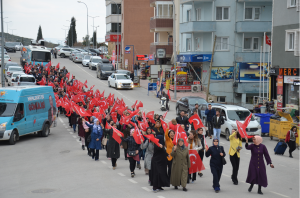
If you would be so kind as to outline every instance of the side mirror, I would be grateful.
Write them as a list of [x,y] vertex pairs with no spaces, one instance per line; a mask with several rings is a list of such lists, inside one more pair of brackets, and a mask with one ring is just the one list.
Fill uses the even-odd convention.
[[225,116],[222,117],[224,118],[222,119],[227,120]]

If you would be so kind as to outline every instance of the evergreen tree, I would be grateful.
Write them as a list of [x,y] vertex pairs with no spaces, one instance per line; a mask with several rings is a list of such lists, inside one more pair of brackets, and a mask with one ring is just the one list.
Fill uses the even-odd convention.
[[89,41],[89,36],[87,35],[81,39],[83,39],[83,44],[84,46],[88,46],[86,43],[86,41]]
[[95,45],[97,49],[97,38],[96,31],[94,31],[93,34],[93,41],[94,47]]
[[73,16],[71,19],[70,28],[68,32],[68,34],[67,41],[69,46],[73,46],[77,41],[76,25],[76,20]]
[[37,37],[37,41],[40,41],[38,40],[43,39],[41,26],[39,26]]

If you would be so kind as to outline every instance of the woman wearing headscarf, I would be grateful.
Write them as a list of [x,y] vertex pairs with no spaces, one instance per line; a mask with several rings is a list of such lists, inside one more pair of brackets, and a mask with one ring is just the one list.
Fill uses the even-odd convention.
[[173,159],[171,155],[172,150],[173,146],[174,148],[173,139],[175,135],[175,132],[172,130],[167,129],[165,132],[165,144],[167,155],[168,153],[167,159],[168,175],[170,181],[171,176],[172,162]]
[[[140,145],[141,149],[146,149],[144,162],[145,174],[148,175],[150,175],[151,167],[151,160],[153,156],[154,150],[154,145],[149,139],[145,138],[144,142]],[[152,132],[151,128],[147,128],[146,133],[146,135],[148,135],[152,134]],[[147,182],[150,182],[150,176],[149,177],[149,181]]]
[[288,157],[293,158],[292,153],[296,148],[296,139],[298,136],[297,131],[297,127],[295,126],[293,126],[289,132],[288,130],[285,141],[289,146],[289,152],[290,156]]
[[[91,134],[91,130],[86,124],[84,120],[84,118],[82,124],[85,131],[85,145],[87,148],[88,153],[87,153],[89,156],[93,156],[91,154],[91,149],[87,146],[89,145],[88,138]],[[90,116],[90,122],[88,123],[93,123],[93,121],[95,118],[93,115],[91,118]]]
[[[132,125],[131,124],[125,125],[126,124],[122,125],[122,130],[121,130],[124,135],[124,139],[128,138],[130,135],[130,130],[132,129]],[[122,141],[121,146],[121,148],[125,149],[124,150],[125,160],[128,160],[127,155],[128,143],[124,141]]]
[[[107,158],[111,158],[111,160],[113,169],[114,171],[117,166],[117,160],[120,156],[120,146],[118,142],[112,137],[113,135],[113,130],[112,128],[110,129],[104,129],[104,134],[107,135],[109,140],[107,144]],[[110,125],[115,128],[117,127],[116,123],[113,123],[113,121],[111,121]]]
[[239,168],[240,160],[240,151],[242,148],[242,138],[240,134],[237,130],[233,129],[232,128],[232,133],[229,137],[230,143],[229,153],[230,161],[232,165],[232,174],[231,178],[234,185],[238,185],[238,179],[237,177]]
[[78,136],[80,137],[82,144],[82,149],[85,150],[85,131],[83,125],[83,119],[81,116],[78,120]]
[[267,187],[268,183],[267,180],[266,167],[263,158],[264,156],[267,162],[267,166],[269,163],[271,168],[275,168],[271,161],[271,159],[268,153],[267,149],[265,145],[261,144],[263,140],[262,137],[258,136],[254,136],[253,139],[253,144],[249,145],[248,144],[248,139],[249,138],[245,137],[246,142],[245,146],[247,150],[251,150],[251,159],[249,164],[248,175],[246,181],[246,182],[251,184],[248,190],[250,192],[251,192],[254,185],[254,184],[258,184],[258,194],[263,194],[261,190],[261,186],[266,187]]
[[153,186],[153,191],[156,192],[160,191],[161,190],[165,190],[161,187],[170,187],[170,181],[167,174],[167,166],[166,151],[164,147],[165,143],[164,142],[164,137],[160,135],[156,136],[156,137],[159,141],[159,146],[155,145],[154,146],[154,152],[153,157],[151,163],[151,174],[150,176],[151,186]]
[[[204,153],[205,141],[204,143],[205,136],[202,134],[206,134],[204,132],[204,127],[200,128],[197,129],[198,139],[201,141],[202,149],[198,150],[198,153],[200,157],[202,162],[203,162]],[[204,174],[200,171],[199,170],[198,174],[201,178],[203,175]]]
[[103,132],[102,128],[98,119],[94,119],[94,124],[90,124],[84,120],[85,124],[91,129],[91,142],[89,144],[89,148],[91,149],[92,159],[96,159],[94,160],[97,161],[99,160],[99,150],[101,150],[102,149],[101,144],[101,138],[103,134]]
[[171,180],[170,182],[177,190],[180,185],[183,187],[183,191],[187,191],[186,187],[188,175],[188,167],[189,169],[191,165],[190,163],[189,152],[187,148],[186,148],[184,144],[184,140],[181,138],[177,140],[177,145],[174,146],[172,150],[171,155],[173,158],[171,173]]
[[220,185],[219,183],[221,178],[223,167],[223,161],[222,157],[225,157],[226,154],[225,153],[223,146],[219,146],[219,140],[216,138],[214,138],[213,141],[213,146],[209,147],[210,148],[205,148],[206,150],[206,154],[205,152],[206,157],[210,157],[211,156],[210,162],[210,166],[211,172],[213,175],[213,187],[216,193],[218,193],[220,190]]

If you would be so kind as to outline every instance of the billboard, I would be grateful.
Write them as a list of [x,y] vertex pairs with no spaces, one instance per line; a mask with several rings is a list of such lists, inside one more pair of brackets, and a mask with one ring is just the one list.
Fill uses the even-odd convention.
[[236,67],[235,80],[239,82],[259,82],[260,80],[260,69],[261,71],[261,81],[268,81],[267,75],[268,71],[267,69],[268,63],[262,63],[260,66],[260,63],[250,63],[238,62],[240,63],[236,63]]
[[222,66],[220,67],[212,67],[211,74],[211,80],[220,80],[218,81],[225,80],[232,80],[234,75],[234,67]]

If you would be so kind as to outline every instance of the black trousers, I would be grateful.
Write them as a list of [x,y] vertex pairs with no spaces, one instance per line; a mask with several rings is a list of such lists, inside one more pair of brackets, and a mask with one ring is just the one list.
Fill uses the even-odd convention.
[[91,149],[92,158],[93,156],[95,160],[98,160],[99,158],[99,150],[97,149]]
[[196,181],[196,173],[193,173],[188,175],[188,179],[187,183],[189,183],[189,180]]
[[124,154],[126,160],[127,157],[127,149],[124,149]]
[[232,174],[231,178],[233,182],[238,182],[238,178],[237,178],[239,167],[240,159],[237,155],[237,153],[235,153],[232,157],[230,154],[230,159],[232,166]]
[[167,160],[167,164],[168,172],[167,171],[168,175],[168,177],[170,181],[171,173],[172,164],[173,158],[171,161]]
[[91,149],[88,147],[89,143],[87,142],[88,136],[92,133],[88,132],[85,132],[85,145],[87,149],[88,153],[89,156],[91,153]]
[[207,121],[208,130],[206,132],[206,136],[210,136],[213,135],[213,126],[212,121]]
[[291,141],[291,140],[288,142],[287,143],[289,147],[289,154],[291,155],[294,150],[296,149],[296,145],[295,141]]
[[204,151],[205,150],[199,150],[198,153],[203,163]]
[[220,186],[219,182],[221,178],[223,166],[222,168],[218,168],[211,166],[210,169],[211,167],[211,172],[213,175],[213,185],[214,189],[216,187],[220,187]]
[[54,53],[55,59],[57,59],[57,53]]
[[117,158],[111,158],[112,166],[115,167],[116,166]]
[[136,165],[136,160],[132,159],[134,158],[132,157],[127,158],[129,159],[130,167],[130,171],[133,172],[134,172]]

